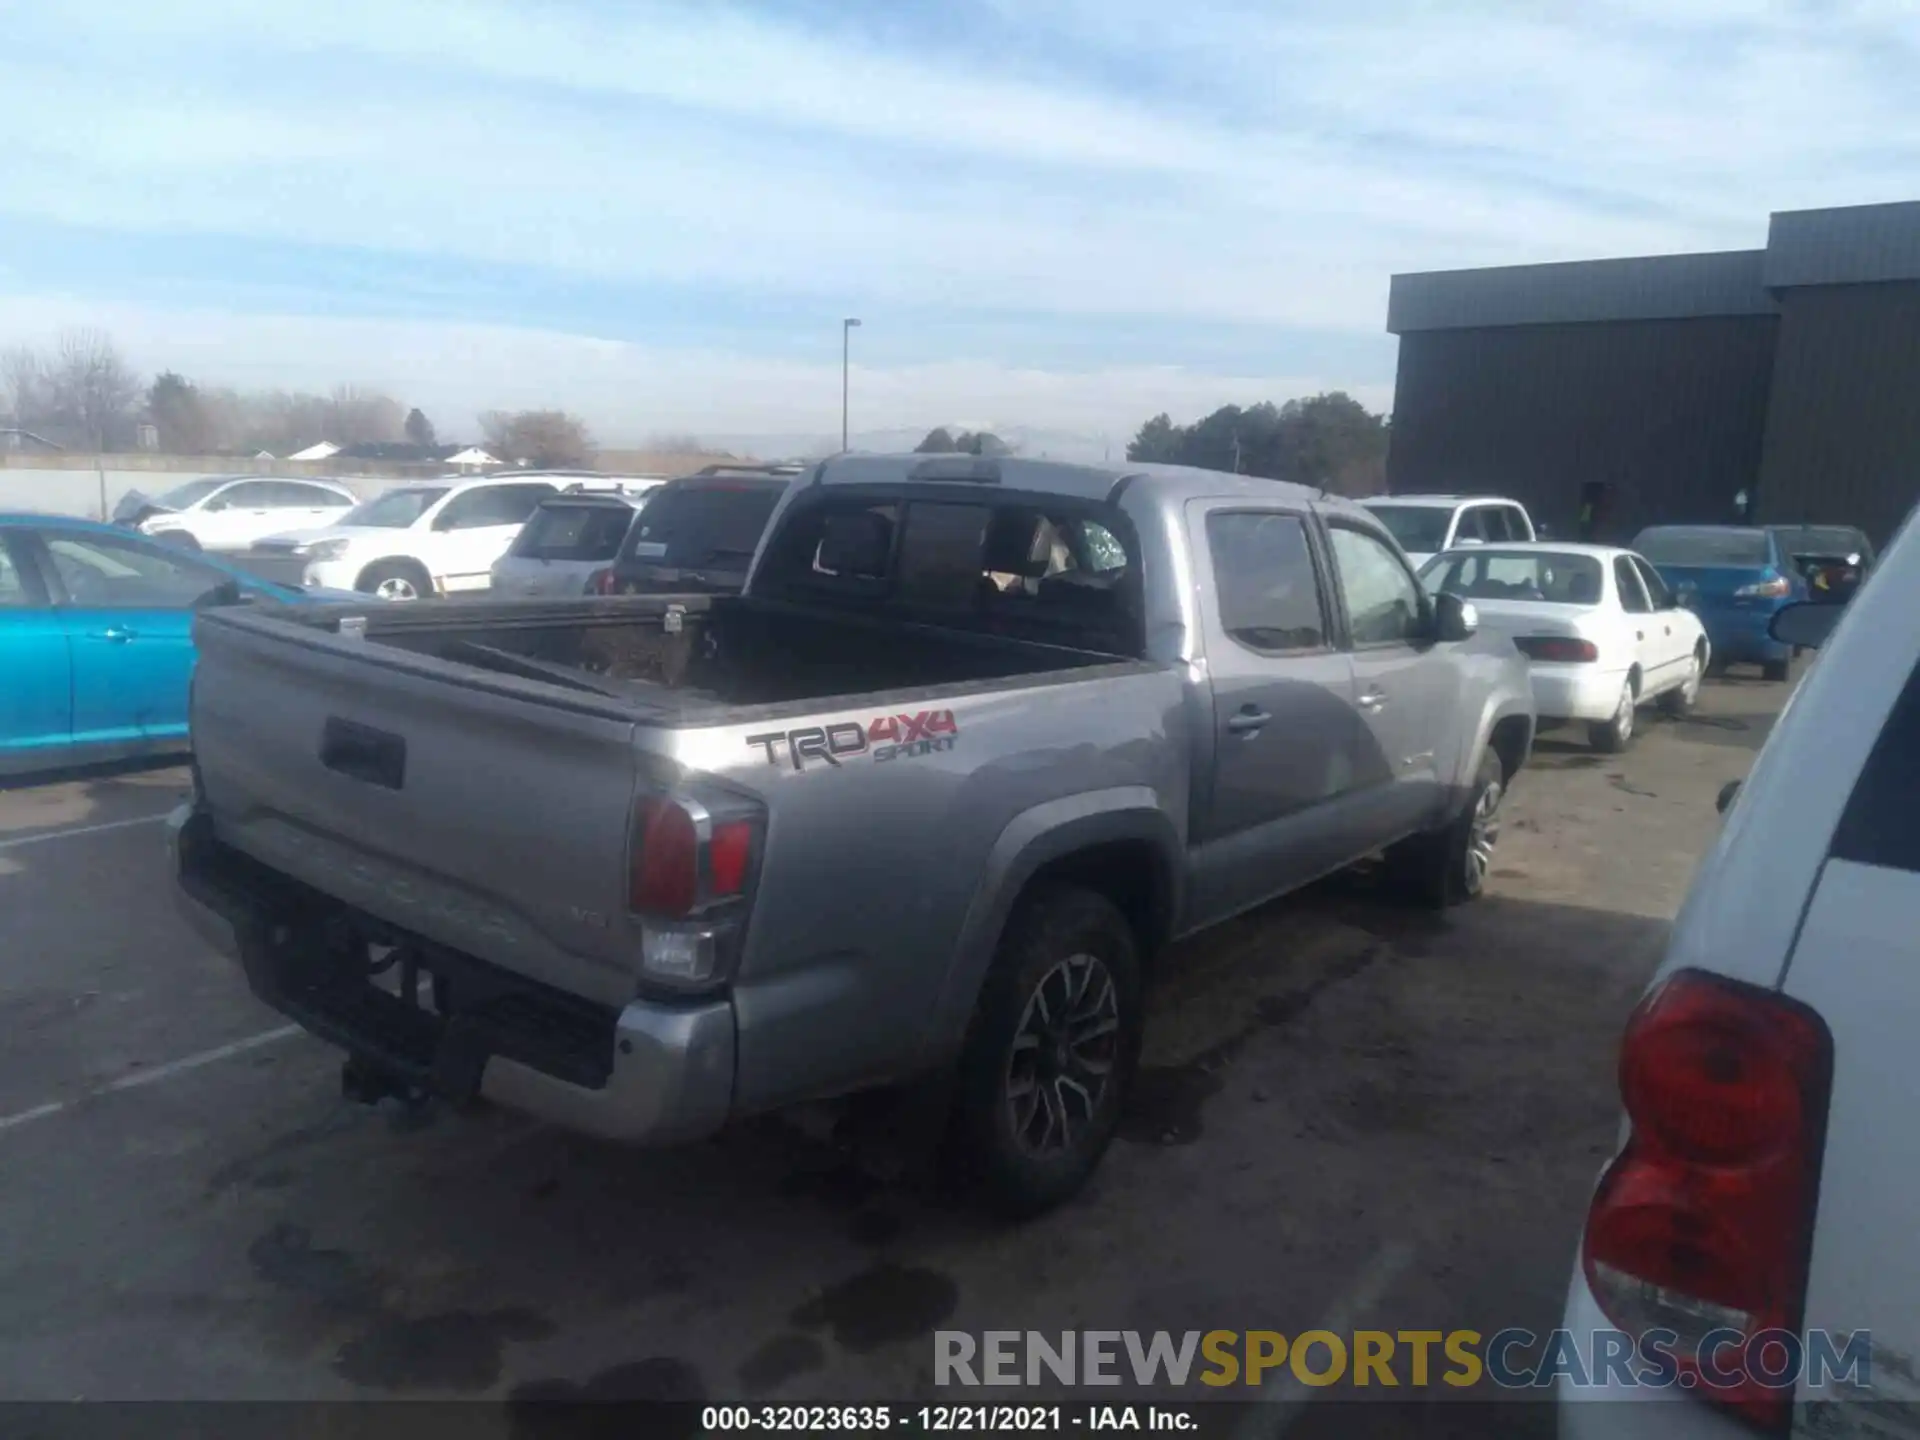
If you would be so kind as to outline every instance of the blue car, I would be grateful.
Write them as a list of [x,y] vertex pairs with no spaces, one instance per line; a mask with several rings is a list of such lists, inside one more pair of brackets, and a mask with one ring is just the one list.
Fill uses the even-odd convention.
[[1714,526],[1658,526],[1641,531],[1630,547],[1652,563],[1682,604],[1696,612],[1706,629],[1716,668],[1732,662],[1758,665],[1769,681],[1786,681],[1793,650],[1771,638],[1768,627],[1775,612],[1787,605],[1809,599],[1806,582],[1774,532],[1762,527]]
[[333,598],[258,580],[217,561],[118,527],[59,516],[0,512],[0,775],[187,749],[187,694],[194,657],[191,629],[194,612],[210,604]]

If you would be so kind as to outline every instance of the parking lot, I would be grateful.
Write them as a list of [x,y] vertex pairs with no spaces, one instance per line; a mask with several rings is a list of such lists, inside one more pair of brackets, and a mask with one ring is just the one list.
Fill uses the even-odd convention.
[[[1746,772],[1787,689],[1740,678],[1708,686],[1694,718],[1652,720],[1629,755],[1603,758],[1549,734],[1512,796],[1488,896],[1442,918],[1394,904],[1356,875],[1254,913],[1176,951],[1161,968],[1143,1077],[1121,1142],[1080,1200],[1025,1228],[1001,1229],[913,1188],[886,1184],[794,1127],[765,1124],[678,1152],[624,1153],[502,1114],[366,1110],[339,1099],[339,1055],[285,1026],[175,919],[158,821],[185,790],[182,769],[129,770],[0,792],[0,1311],[0,1393],[9,1398],[264,1398],[548,1394],[900,1399],[932,1393],[933,1329],[1303,1329],[1323,1324],[1493,1331],[1555,1324],[1589,1184],[1615,1137],[1614,1042],[1717,823],[1716,790]],[[1520,1423],[1547,1434],[1548,1410],[1534,1406]]]

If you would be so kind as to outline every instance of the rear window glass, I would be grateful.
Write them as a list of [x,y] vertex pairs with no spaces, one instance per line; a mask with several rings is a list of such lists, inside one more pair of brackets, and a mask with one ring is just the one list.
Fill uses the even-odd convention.
[[1760,530],[1664,527],[1643,531],[1630,548],[1656,565],[1752,568],[1768,564],[1767,538]]
[[747,568],[782,491],[778,486],[669,486],[651,496],[635,525],[629,556],[633,561],[683,567]]
[[1792,556],[1842,557],[1857,553],[1864,559],[1871,559],[1871,547],[1862,532],[1846,527],[1795,526],[1774,528],[1774,533],[1782,548]]
[[548,503],[536,510],[516,540],[512,554],[529,559],[601,562],[613,559],[632,524],[635,510],[623,504]]
[[1137,648],[1137,573],[1120,525],[1054,502],[878,499],[843,494],[808,502],[784,523],[758,583],[761,592],[809,600],[844,601],[869,610],[875,603],[898,605],[941,623],[1128,653]]
[[1836,832],[1831,852],[1836,859],[1920,873],[1920,673],[1917,669],[1897,701],[1857,783]]
[[1599,562],[1591,556],[1565,552],[1476,550],[1469,553],[1449,553],[1428,563],[1421,571],[1420,580],[1430,593],[1449,593],[1473,600],[1520,600],[1570,605],[1597,605],[1603,592],[1603,576]]

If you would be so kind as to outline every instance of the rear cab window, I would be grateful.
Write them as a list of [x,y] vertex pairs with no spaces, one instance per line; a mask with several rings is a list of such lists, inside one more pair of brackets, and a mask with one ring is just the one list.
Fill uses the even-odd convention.
[[877,607],[923,622],[1131,655],[1142,649],[1137,552],[1129,526],[1107,506],[1052,496],[979,495],[975,490],[904,497],[847,489],[810,497],[787,512],[754,586],[760,597],[810,604],[847,605],[871,614]]

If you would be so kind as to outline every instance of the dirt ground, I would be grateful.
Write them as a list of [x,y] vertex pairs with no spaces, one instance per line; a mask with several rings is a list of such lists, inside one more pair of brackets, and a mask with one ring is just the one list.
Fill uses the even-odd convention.
[[[931,1396],[934,1329],[1306,1329],[1328,1319],[1393,1328],[1551,1328],[1559,1313],[1589,1186],[1615,1138],[1614,1044],[1717,822],[1713,797],[1751,764],[1786,688],[1736,680],[1708,686],[1692,720],[1648,722],[1631,754],[1602,758],[1549,734],[1512,794],[1489,895],[1443,918],[1405,909],[1349,876],[1248,916],[1172,955],[1156,993],[1145,1071],[1122,1139],[1083,1198],[1039,1222],[1007,1230],[913,1190],[887,1186],[789,1126],[760,1126],[669,1154],[610,1150],[501,1113],[408,1115],[343,1103],[335,1053],[284,1026],[174,918],[157,821],[183,789],[179,770],[120,773],[0,792],[0,1399],[251,1399],[618,1394],[837,1400]],[[1297,1434],[1372,1434],[1366,1406],[1313,1406],[1285,1421]],[[1503,1427],[1550,1434],[1549,1407],[1532,1404]]]

